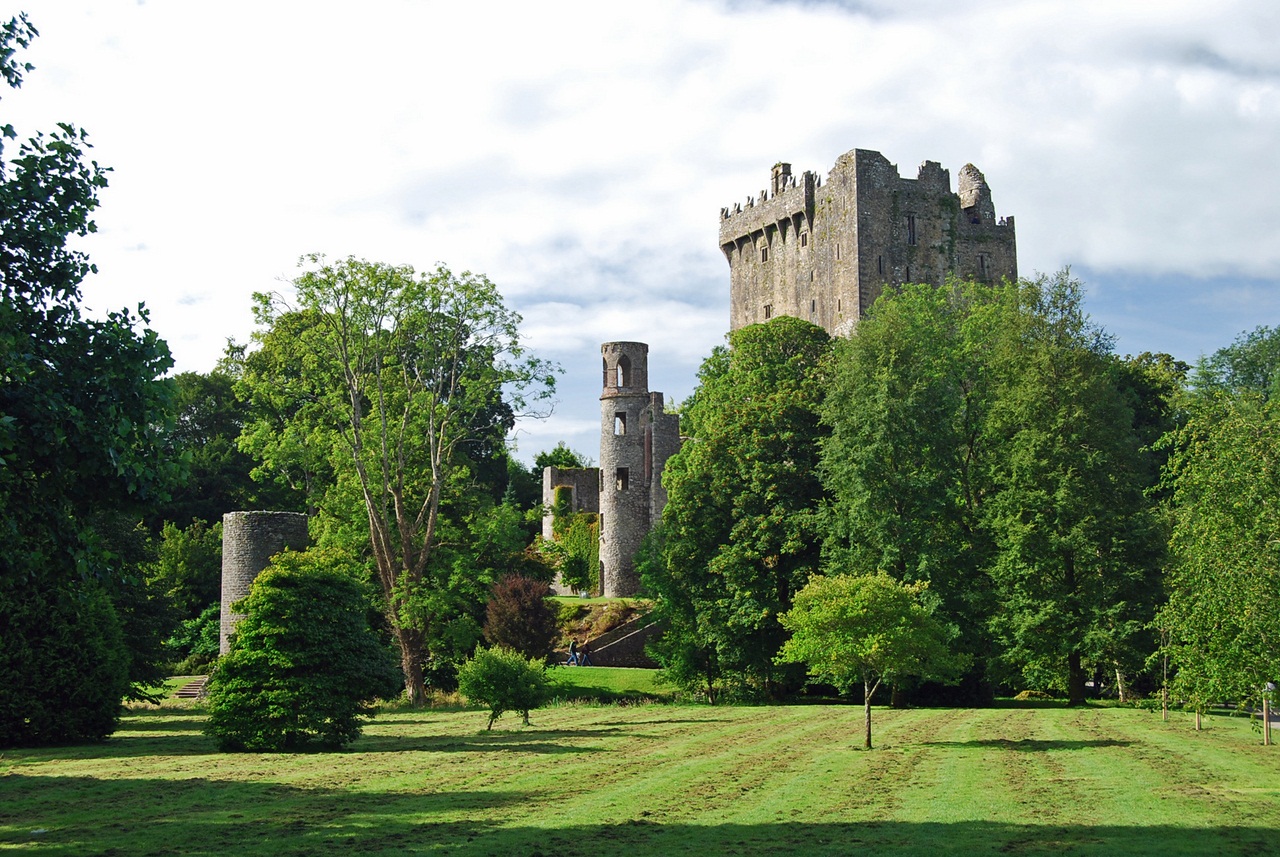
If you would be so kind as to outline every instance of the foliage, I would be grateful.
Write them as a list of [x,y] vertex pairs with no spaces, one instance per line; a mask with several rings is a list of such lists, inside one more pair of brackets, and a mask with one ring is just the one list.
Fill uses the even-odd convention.
[[591,466],[591,458],[570,448],[561,440],[554,449],[541,451],[535,455],[532,473],[540,479],[543,470],[547,467],[553,467],[565,469],[574,469],[587,468]]
[[1145,489],[1153,484],[1132,409],[1106,335],[1092,324],[1082,310],[1080,285],[1064,272],[1052,279],[1020,283],[1013,295],[1018,299],[992,362],[1003,384],[986,426],[993,445],[992,481],[997,487],[984,505],[985,523],[995,540],[997,553],[989,571],[1000,608],[992,623],[1007,662],[1016,667],[1030,685],[1041,689],[1065,686],[1070,704],[1083,703],[1090,668],[1125,671],[1138,668],[1154,645],[1146,630],[1158,604],[1164,537]]
[[512,573],[504,575],[494,586],[487,605],[484,635],[490,646],[509,648],[531,658],[548,659],[552,653],[558,632],[557,617],[546,599],[551,593],[550,586],[544,581]]
[[655,652],[673,680],[689,681],[693,675],[709,676],[708,689],[719,679],[731,683],[738,694],[779,694],[799,681],[798,673],[773,662],[785,634],[777,619],[818,566],[820,541],[815,512],[824,495],[816,470],[823,431],[817,413],[823,396],[829,337],[820,328],[795,318],[781,317],[732,332],[728,348],[718,348],[701,368],[698,387],[682,412],[682,431],[692,437],[666,464],[663,481],[668,494],[659,562],[643,562],[642,585],[657,601],[656,617],[666,623],[664,642]]
[[1080,286],[1064,272],[1051,279],[1001,284],[951,283],[944,287],[908,286],[885,293],[851,339],[837,346],[825,419],[833,434],[824,447],[823,478],[834,498],[825,516],[827,562],[863,575],[882,570],[903,581],[926,580],[941,603],[942,618],[960,628],[959,650],[975,657],[969,697],[989,697],[997,681],[1069,689],[1072,701],[1082,702],[1088,670],[1137,670],[1154,643],[1145,629],[1157,606],[1163,535],[1146,490],[1155,486],[1161,455],[1148,446],[1177,419],[1172,405],[1184,368],[1163,354],[1122,361],[1110,353],[1110,341],[1083,313]]
[[[0,580],[5,580],[6,617],[12,616],[0,655],[0,710],[5,712],[4,741],[38,742],[99,738],[109,732],[123,689],[116,678],[123,659],[116,611],[102,604],[104,582],[117,572],[93,523],[99,511],[158,500],[177,466],[157,454],[168,423],[169,385],[158,379],[171,364],[168,349],[153,331],[137,329],[148,320],[144,309],[115,311],[90,319],[80,313],[81,282],[93,269],[84,253],[68,249],[68,239],[92,234],[99,191],[106,186],[106,170],[85,156],[89,145],[83,131],[63,122],[54,133],[37,135],[19,145],[16,157],[0,143],[0,417]],[[10,88],[18,88],[31,67],[15,57],[37,34],[24,15],[0,26],[0,73]],[[65,679],[73,666],[81,675],[63,687],[52,689],[44,683]],[[13,127],[4,125],[4,138],[17,137]],[[47,673],[25,675],[40,667]]]
[[528,658],[513,650],[501,647],[481,648],[458,671],[459,692],[473,703],[486,706],[491,710],[486,730],[491,730],[493,723],[504,713],[509,711],[521,714],[524,725],[529,725],[529,712],[545,704],[551,694],[551,685],[546,674],[545,661],[539,658]]
[[[280,295],[256,295],[263,358],[246,355],[241,384],[257,405],[244,440],[275,473],[296,474],[314,504],[327,497],[327,513],[355,528],[367,526],[372,561],[384,600],[387,623],[400,648],[406,689],[414,705],[424,700],[424,668],[442,653],[432,649],[457,638],[450,624],[458,606],[483,605],[484,580],[470,595],[451,587],[467,564],[465,535],[485,512],[475,486],[507,479],[503,440],[517,411],[552,392],[555,367],[526,355],[518,336],[519,316],[505,306],[494,285],[481,275],[455,275],[442,265],[430,274],[349,258],[329,265],[318,255],[301,260],[308,268],[292,282],[299,309],[293,310]],[[464,609],[463,635],[475,632],[474,615]]]
[[1218,396],[1214,410],[1203,409],[1180,431],[1166,476],[1173,486],[1172,564],[1165,583],[1170,598],[1155,624],[1168,633],[1169,653],[1178,671],[1172,692],[1199,708],[1223,699],[1256,700],[1264,684],[1280,677],[1280,624],[1277,620],[1280,588],[1280,403],[1255,391],[1232,397]]
[[183,528],[169,521],[164,524],[156,551],[157,555],[149,574],[151,581],[165,593],[183,619],[194,618],[211,603],[220,600],[222,557],[222,522],[219,520],[212,525],[198,520]]
[[233,606],[244,615],[232,636],[230,650],[220,661],[208,685],[208,732],[223,750],[260,752],[302,749],[312,745],[330,749],[345,746],[361,734],[360,718],[371,714],[370,699],[395,695],[398,684],[394,658],[369,629],[365,614],[365,597],[355,579],[359,568],[337,551],[317,549],[300,553],[284,552],[255,579],[248,596]]
[[165,643],[169,652],[179,658],[172,671],[178,675],[192,675],[205,669],[219,656],[221,605],[219,601],[207,606],[197,617],[182,621],[178,629]]
[[874,575],[815,577],[795,596],[794,606],[780,617],[781,624],[792,634],[780,651],[778,660],[805,664],[811,677],[833,684],[844,693],[860,682],[864,687],[865,749],[872,748],[871,719],[871,699],[882,681],[894,683],[908,677],[950,680],[964,668],[968,657],[951,653],[948,643],[953,634],[920,602],[929,585],[925,582],[905,584],[882,572]]
[[0,747],[79,743],[103,740],[115,730],[123,698],[129,690],[129,656],[122,638],[120,623],[107,595],[98,585],[44,587],[41,580],[0,574],[0,616],[4,616],[5,628],[0,637]]
[[1201,358],[1195,367],[1193,386],[1198,395],[1251,393],[1266,399],[1274,398],[1280,383],[1280,327],[1259,326],[1252,331],[1243,333],[1230,345],[1220,349],[1210,356]]

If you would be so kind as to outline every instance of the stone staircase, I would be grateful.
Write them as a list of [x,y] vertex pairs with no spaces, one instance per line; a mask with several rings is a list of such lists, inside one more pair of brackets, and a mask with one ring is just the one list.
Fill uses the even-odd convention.
[[209,680],[209,676],[202,676],[184,685],[177,690],[174,695],[175,698],[190,699],[199,699],[204,697],[206,693],[206,687]]

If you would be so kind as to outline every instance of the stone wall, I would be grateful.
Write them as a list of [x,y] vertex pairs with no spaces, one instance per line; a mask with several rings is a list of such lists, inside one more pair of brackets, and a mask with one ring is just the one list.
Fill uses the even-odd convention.
[[229,649],[228,637],[243,614],[232,613],[231,605],[246,596],[256,576],[268,565],[271,558],[285,549],[305,550],[309,542],[307,516],[302,513],[259,511],[239,511],[225,514],[223,518],[223,540],[220,654],[226,654]]

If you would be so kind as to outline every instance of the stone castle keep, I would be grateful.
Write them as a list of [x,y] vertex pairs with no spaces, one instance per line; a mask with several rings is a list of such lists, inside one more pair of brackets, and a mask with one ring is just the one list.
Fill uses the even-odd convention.
[[905,179],[881,153],[857,148],[839,157],[824,183],[813,171],[794,177],[789,164],[779,163],[772,168],[770,187],[720,213],[719,244],[730,266],[730,324],[732,331],[782,314],[808,320],[835,335],[848,335],[887,285],[918,282],[940,285],[949,274],[988,283],[1017,276],[1014,218],[997,219],[990,192],[982,173],[970,163],[960,170],[958,194],[951,191],[949,171],[932,161],[923,162],[915,179]]

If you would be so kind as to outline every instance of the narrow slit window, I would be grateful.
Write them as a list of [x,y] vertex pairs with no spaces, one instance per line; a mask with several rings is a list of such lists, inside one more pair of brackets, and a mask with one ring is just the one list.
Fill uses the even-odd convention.
[[760,259],[762,263],[768,262],[769,256],[768,246],[762,246],[760,249]]
[[839,244],[834,245],[835,255],[835,259],[840,261],[841,257],[841,249]]
[[624,491],[628,490],[629,478],[629,468],[625,467],[620,467],[616,469],[616,491]]
[[908,214],[906,219],[907,221],[907,243],[910,245],[917,245],[916,215],[912,214]]
[[615,412],[614,433],[617,436],[622,436],[626,434],[626,412]]
[[803,231],[800,235],[800,244],[801,248],[806,248],[808,245],[808,233]]
[[764,305],[764,319],[768,320],[772,318],[773,310],[772,305]]
[[884,273],[884,265],[883,256],[877,256],[878,270],[878,274],[883,275]]
[[979,277],[986,279],[989,275],[988,255],[980,253],[978,256]]

